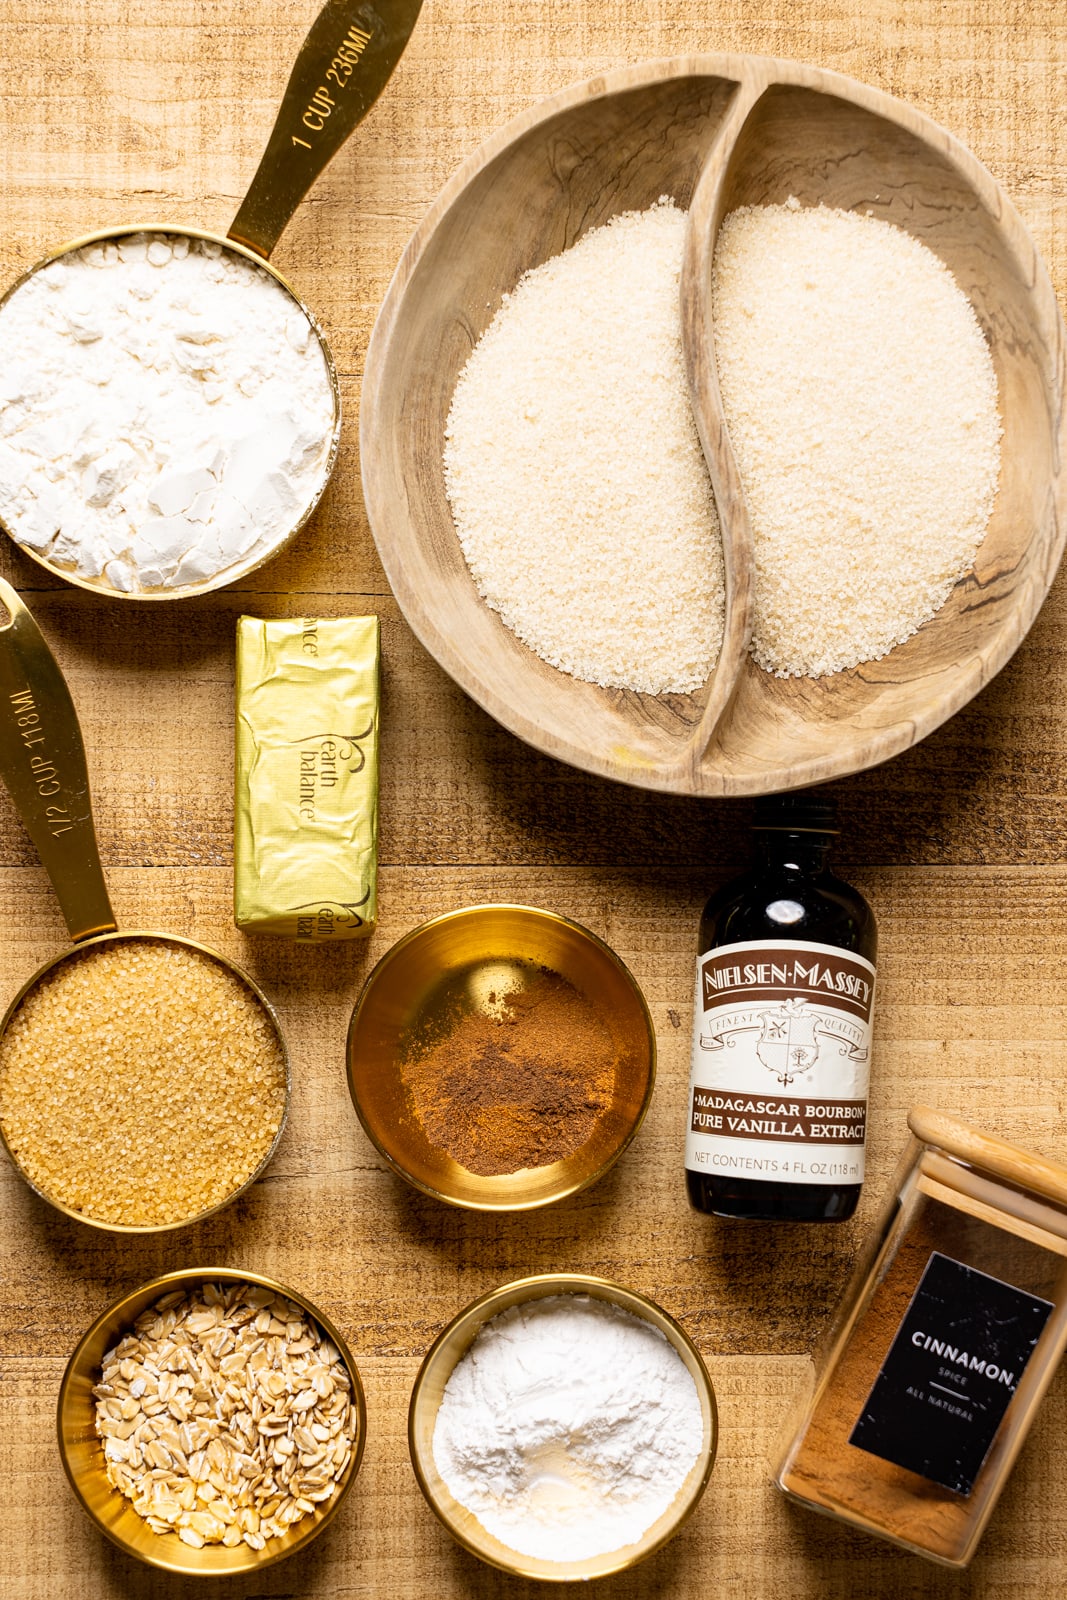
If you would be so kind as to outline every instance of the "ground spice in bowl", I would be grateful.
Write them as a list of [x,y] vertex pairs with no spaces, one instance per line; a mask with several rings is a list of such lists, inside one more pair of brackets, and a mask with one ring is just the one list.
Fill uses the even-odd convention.
[[548,968],[533,969],[528,984],[503,992],[491,991],[485,1011],[453,1010],[431,1038],[417,1035],[409,1042],[399,1066],[412,1111],[426,1138],[474,1175],[496,1176],[548,1165],[571,1156],[587,1142],[612,1101],[618,1059],[608,1026],[592,1004],[565,978]]
[[353,1010],[346,1049],[350,1094],[364,1131],[394,1171],[417,1188],[449,1204],[490,1211],[522,1210],[555,1203],[602,1178],[634,1138],[647,1110],[655,1075],[655,1036],[647,1005],[633,976],[610,947],[583,926],[555,913],[520,905],[490,904],[449,911],[410,931],[379,960]]

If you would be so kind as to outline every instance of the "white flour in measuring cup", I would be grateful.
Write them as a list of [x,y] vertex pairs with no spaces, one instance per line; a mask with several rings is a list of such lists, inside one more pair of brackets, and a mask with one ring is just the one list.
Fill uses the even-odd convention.
[[336,416],[334,393],[320,340],[301,306],[270,273],[214,241],[156,233],[128,235],[71,251],[28,276],[0,308],[0,517],[18,542],[63,572],[123,593],[197,585],[264,556],[283,541],[315,500],[326,476]]

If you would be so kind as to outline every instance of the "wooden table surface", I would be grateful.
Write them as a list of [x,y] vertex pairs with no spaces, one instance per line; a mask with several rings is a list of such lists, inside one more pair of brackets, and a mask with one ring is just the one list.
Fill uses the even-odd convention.
[[[277,1003],[293,1047],[294,1091],[290,1125],[268,1175],[240,1202],[199,1227],[145,1243],[120,1241],[68,1221],[34,1198],[6,1162],[0,1163],[0,1597],[5,1600],[177,1597],[193,1590],[122,1557],[87,1523],[64,1482],[54,1443],[54,1401],[65,1361],[85,1326],[118,1294],[179,1265],[221,1264],[273,1274],[308,1293],[348,1334],[368,1388],[369,1440],[360,1480],[338,1519],[305,1553],[219,1591],[238,1596],[421,1597],[534,1596],[455,1547],[422,1502],[406,1457],[405,1420],[410,1383],[431,1337],[471,1297],[515,1275],[564,1267],[608,1275],[651,1295],[682,1321],[705,1354],[718,1392],[722,1430],[718,1463],[697,1516],[659,1556],[598,1590],[601,1595],[859,1600],[884,1596],[1009,1600],[1062,1594],[1067,1583],[1067,1501],[1062,1478],[1067,1372],[1059,1376],[969,1573],[956,1576],[788,1506],[768,1481],[775,1436],[904,1142],[906,1107],[925,1100],[1067,1161],[1064,1078],[1067,938],[1067,592],[1062,576],[1018,655],[978,700],[904,758],[836,785],[844,828],[836,861],[876,906],[882,936],[868,1181],[857,1217],[843,1228],[727,1227],[688,1212],[680,1167],[694,940],[700,905],[746,849],[744,804],[686,802],[613,786],[537,756],[471,705],[412,638],[388,590],[362,510],[357,442],[360,377],[373,319],[404,241],[449,173],[500,123],[544,94],[603,69],[654,56],[712,50],[769,52],[838,69],[912,101],[963,139],[1001,180],[1030,226],[1062,299],[1067,288],[1067,13],[1062,0],[873,0],[429,0],[386,96],[311,193],[274,257],[321,315],[336,354],[347,409],[339,466],[321,509],[290,550],[239,588],[172,608],[134,609],[53,584],[3,541],[0,568],[28,599],[67,671],[86,735],[101,847],[119,921],[201,937],[246,965]],[[606,938],[632,967],[653,1009],[662,1065],[651,1113],[633,1148],[594,1191],[531,1216],[485,1218],[436,1205],[391,1177],[362,1133],[346,1093],[342,1045],[353,999],[375,959],[415,923],[452,907],[504,897],[567,912]],[[0,0],[0,282],[64,239],[107,224],[162,218],[225,230],[255,166],[314,0]],[[239,935],[231,920],[233,628],[240,611],[266,615],[380,613],[383,635],[380,927],[369,944],[315,950]],[[0,796],[0,1004],[66,937],[49,885],[5,796]]]

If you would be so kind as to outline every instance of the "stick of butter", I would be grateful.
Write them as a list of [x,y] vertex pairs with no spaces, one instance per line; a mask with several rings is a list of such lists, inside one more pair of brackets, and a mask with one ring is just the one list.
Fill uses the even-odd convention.
[[242,615],[237,623],[234,914],[238,928],[310,942],[363,937],[375,927],[378,813],[379,621],[377,617],[267,620]]

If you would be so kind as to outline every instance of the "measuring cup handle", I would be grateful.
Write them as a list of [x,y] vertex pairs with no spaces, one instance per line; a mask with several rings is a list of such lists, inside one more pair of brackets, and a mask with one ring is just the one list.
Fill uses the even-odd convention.
[[70,692],[52,652],[19,595],[7,582],[0,578],[0,598],[10,614],[10,622],[0,628],[0,774],[51,880],[74,941],[115,930],[116,925],[102,872],[93,822],[84,744]]
[[397,63],[417,20],[423,0],[327,0],[306,38],[295,63],[267,147],[246,196],[227,235],[267,259],[306,192],[378,98]]

